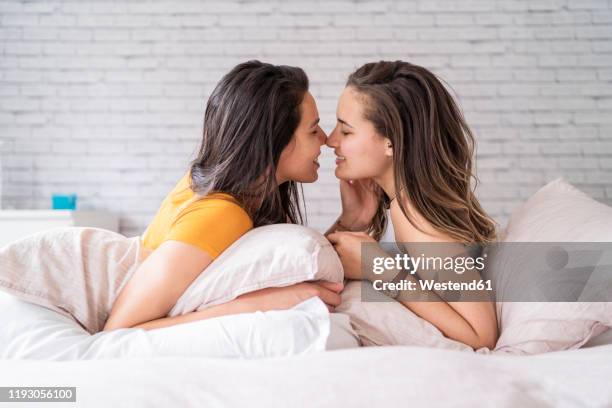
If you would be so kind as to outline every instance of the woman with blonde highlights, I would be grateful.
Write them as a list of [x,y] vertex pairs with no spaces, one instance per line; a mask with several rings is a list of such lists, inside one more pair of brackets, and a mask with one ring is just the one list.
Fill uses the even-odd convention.
[[[436,76],[425,68],[402,61],[383,61],[364,65],[351,74],[338,103],[336,127],[330,135],[327,142],[337,155],[335,175],[339,178],[342,200],[342,213],[327,235],[342,259],[347,279],[364,279],[360,265],[361,244],[380,240],[388,220],[385,209],[389,210],[396,241],[408,243],[449,243],[461,248],[489,243],[495,240],[495,224],[482,208],[474,193],[476,182],[472,166],[474,138],[454,100]],[[432,301],[424,302],[408,300],[400,302],[416,314],[432,323],[446,336],[475,348],[486,347],[493,348],[498,336],[494,305],[489,301],[470,302]]]

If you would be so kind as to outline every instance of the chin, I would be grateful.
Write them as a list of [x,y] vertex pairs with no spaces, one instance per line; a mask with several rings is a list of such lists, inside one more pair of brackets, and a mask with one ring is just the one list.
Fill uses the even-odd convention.
[[351,180],[352,178],[347,175],[345,171],[341,171],[340,169],[336,168],[335,173],[336,178],[343,180]]
[[312,183],[318,180],[318,173],[316,173],[314,174],[305,176],[297,177],[292,181],[294,181],[300,183]]
[[302,181],[305,183],[312,183],[318,180],[318,173],[315,173],[315,174],[310,177],[309,177],[307,181]]

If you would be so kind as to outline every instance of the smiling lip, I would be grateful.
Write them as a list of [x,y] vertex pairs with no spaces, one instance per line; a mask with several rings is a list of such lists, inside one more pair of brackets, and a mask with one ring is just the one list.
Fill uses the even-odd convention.
[[337,157],[335,161],[336,165],[337,165],[345,161],[347,159],[344,156],[336,155]]

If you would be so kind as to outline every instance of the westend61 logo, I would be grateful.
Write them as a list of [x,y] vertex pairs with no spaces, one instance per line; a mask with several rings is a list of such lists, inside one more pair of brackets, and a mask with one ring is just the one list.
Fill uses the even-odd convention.
[[601,242],[593,243],[544,243],[515,242],[467,247],[451,243],[362,243],[362,301],[441,301],[573,302],[612,302],[612,243]]

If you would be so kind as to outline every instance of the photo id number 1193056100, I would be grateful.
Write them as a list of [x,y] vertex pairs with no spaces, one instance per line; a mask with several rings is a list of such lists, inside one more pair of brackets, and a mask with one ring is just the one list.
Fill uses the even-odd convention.
[[14,387],[0,387],[0,403],[3,402],[76,402],[76,387],[22,387],[16,386]]

